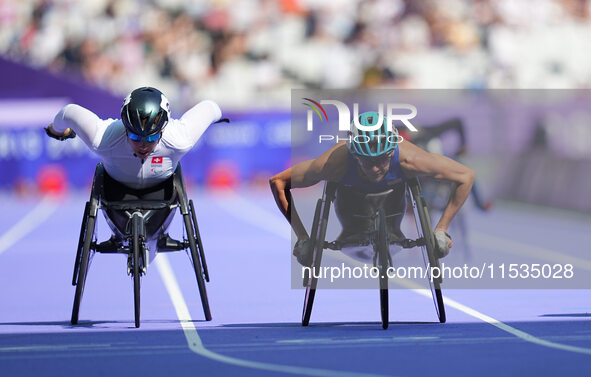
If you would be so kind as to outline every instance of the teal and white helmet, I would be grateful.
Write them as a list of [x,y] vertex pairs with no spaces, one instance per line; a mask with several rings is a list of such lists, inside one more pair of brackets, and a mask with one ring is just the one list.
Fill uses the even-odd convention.
[[[352,122],[347,145],[350,153],[363,156],[376,157],[385,154],[390,151],[396,149],[401,139],[395,127],[392,127],[392,131],[388,131],[387,127],[386,116],[383,114],[380,127],[372,131],[361,130]],[[379,118],[379,113],[372,111],[360,114],[358,118],[360,125],[368,127],[375,127]]]

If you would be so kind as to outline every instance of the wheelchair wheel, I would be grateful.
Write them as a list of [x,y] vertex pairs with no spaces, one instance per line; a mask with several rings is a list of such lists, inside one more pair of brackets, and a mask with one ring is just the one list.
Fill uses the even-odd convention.
[[196,277],[204,313],[206,321],[210,321],[212,317],[208,301],[204,278],[201,267],[201,263],[197,248],[196,241],[193,231],[192,227],[191,218],[188,214],[184,214],[183,217],[186,232],[189,243],[191,257]]
[[317,203],[314,218],[311,235],[314,242],[313,251],[314,254],[311,275],[312,276],[306,275],[304,279],[304,284],[306,288],[302,318],[302,325],[307,326],[309,325],[318,279],[314,274],[314,271],[318,271],[320,268],[322,255],[326,233],[328,216],[330,206],[330,202],[326,201],[323,207],[323,200],[319,199]]
[[[320,216],[320,209],[322,204],[322,200],[320,199],[319,199],[316,206],[312,226],[311,233],[311,237],[314,237],[318,229],[318,227]],[[303,282],[303,286],[306,287],[308,286],[308,280],[311,278],[308,273],[305,273],[304,276]]]
[[139,230],[140,224],[138,224],[139,218],[134,215],[132,219],[132,246],[131,244],[132,252],[132,268],[134,291],[134,311],[135,327],[140,328],[140,273],[141,269],[140,262],[140,254],[143,254],[143,241],[140,237]]
[[378,255],[377,256],[379,272],[380,298],[382,328],[387,330],[389,323],[389,307],[388,276],[387,272],[390,265],[389,247],[388,236],[386,228],[386,216],[383,208],[380,208],[378,214],[378,220],[377,251]]
[[84,240],[85,233],[88,220],[89,211],[90,207],[90,202],[86,201],[85,208],[83,218],[81,223],[81,227],[79,236],[79,240],[75,259],[75,263],[73,272],[72,285],[75,286],[77,282],[78,270],[79,270],[80,262]]
[[77,278],[75,282],[76,287],[71,319],[71,324],[78,324],[80,306],[84,290],[85,283],[89,265],[90,254],[96,221],[96,217],[92,216],[88,216],[87,221],[85,221],[84,239],[83,240],[82,250],[78,250],[81,254],[79,263],[77,263],[77,269],[75,269],[75,277]]
[[[424,237],[425,241],[425,245],[421,247],[423,255],[423,259],[426,267],[433,267],[440,268],[439,261],[435,253],[435,241],[425,200],[421,194],[419,181],[415,179],[410,185],[410,190],[419,237]],[[429,282],[435,307],[440,323],[446,323],[446,318],[445,309],[440,285],[441,283],[441,278],[432,279],[429,273]]]
[[194,229],[194,234],[199,253],[199,257],[206,283],[210,281],[207,265],[206,263],[204,250],[200,234],[196,217],[195,212],[193,201],[189,199],[189,207],[191,214],[192,222]]

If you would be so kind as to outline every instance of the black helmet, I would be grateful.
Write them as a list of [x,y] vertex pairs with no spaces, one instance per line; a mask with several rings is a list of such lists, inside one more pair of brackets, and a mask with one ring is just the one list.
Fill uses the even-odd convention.
[[123,123],[127,130],[135,134],[145,137],[160,133],[167,123],[170,117],[169,103],[167,98],[157,89],[150,87],[141,87],[131,92],[125,99],[121,111],[121,118]]

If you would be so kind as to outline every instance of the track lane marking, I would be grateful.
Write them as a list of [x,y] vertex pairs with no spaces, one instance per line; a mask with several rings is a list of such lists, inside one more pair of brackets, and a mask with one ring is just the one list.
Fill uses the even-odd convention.
[[333,377],[338,377],[385,376],[374,374],[342,371],[268,363],[236,358],[224,355],[208,350],[204,345],[200,337],[194,324],[183,296],[169,262],[167,256],[161,253],[155,260],[156,265],[171,299],[182,328],[184,332],[190,350],[199,355],[209,359],[228,364],[241,367],[284,373],[310,376]]
[[[449,306],[461,311],[471,316],[479,319],[502,330],[511,334],[528,342],[551,348],[577,353],[591,355],[591,349],[587,348],[568,345],[554,342],[542,339],[508,325],[487,315],[486,315],[456,301],[444,295],[444,302],[446,306]],[[431,299],[432,298],[430,290],[420,289],[413,289],[415,292]]]
[[[444,304],[456,309],[521,339],[538,345],[565,351],[584,354],[591,355],[591,349],[587,348],[574,346],[548,341],[517,329],[452,299],[444,295]],[[236,216],[235,213],[241,213],[241,209],[248,211],[253,211],[253,207],[258,207],[258,206],[236,194],[230,207],[229,201],[215,202],[221,207],[229,213],[242,220],[245,220],[254,225],[258,226],[284,238],[291,240],[291,231],[288,226],[279,228],[277,224],[279,216],[275,215],[260,207],[256,213],[258,216]],[[432,299],[431,291],[428,289],[419,288],[419,285],[408,281],[402,281],[398,278],[396,283],[406,286],[414,292],[427,298]],[[528,246],[512,240],[507,240],[508,244],[498,244],[502,246],[514,248],[516,244]],[[267,226],[260,226],[266,221],[261,221],[259,216],[263,216],[271,223],[276,225],[271,227]],[[552,256],[558,253],[545,251],[547,256]],[[538,250],[538,248],[529,246],[533,250]],[[351,260],[356,261],[351,258],[344,256]]]
[[6,251],[18,241],[44,222],[53,214],[58,207],[58,203],[53,199],[45,195],[40,202],[36,206],[0,237],[0,255]]

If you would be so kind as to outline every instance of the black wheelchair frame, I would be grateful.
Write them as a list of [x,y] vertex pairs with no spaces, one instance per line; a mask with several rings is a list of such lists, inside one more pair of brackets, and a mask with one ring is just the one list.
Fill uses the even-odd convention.
[[[143,201],[133,200],[127,201],[107,202],[103,197],[104,168],[102,163],[97,163],[90,198],[86,203],[79,238],[73,274],[72,284],[76,287],[71,319],[72,324],[78,324],[79,311],[91,258],[96,252],[103,253],[116,253],[128,255],[130,271],[133,278],[134,294],[135,328],[140,327],[140,278],[146,271],[146,261],[147,257],[145,221],[157,210],[169,209],[172,213],[178,207],[182,215],[187,239],[159,250],[161,252],[189,250],[197,282],[206,321],[212,319],[205,286],[205,281],[209,282],[209,276],[204,251],[195,213],[193,201],[188,199],[179,162],[173,176],[173,183],[176,194],[171,201],[157,201],[153,200]],[[101,247],[96,240],[96,223],[99,209],[105,211],[109,209],[127,211],[129,218],[129,228],[124,234],[126,243],[114,250],[108,250]]]
[[[413,178],[406,182],[406,193],[413,208],[419,237],[416,241],[407,239],[394,242],[390,242],[386,228],[386,215],[383,208],[379,208],[374,215],[374,229],[370,232],[372,236],[371,242],[374,248],[374,266],[379,268],[380,303],[382,328],[387,330],[389,322],[388,276],[387,269],[393,265],[389,251],[389,244],[397,244],[405,248],[421,247],[425,267],[438,268],[440,267],[430,220],[426,203],[421,193],[421,187],[418,178]],[[323,249],[339,250],[342,246],[337,242],[329,242],[325,240],[331,203],[335,200],[338,184],[333,182],[325,182],[322,198],[317,201],[312,227],[311,236],[313,243],[313,252],[312,271],[320,271]],[[318,281],[317,277],[306,271],[303,283],[306,289],[302,317],[302,326],[308,326],[310,319]],[[433,278],[429,275],[429,282],[436,311],[440,323],[444,323],[446,319],[445,309],[441,289],[442,278]]]

